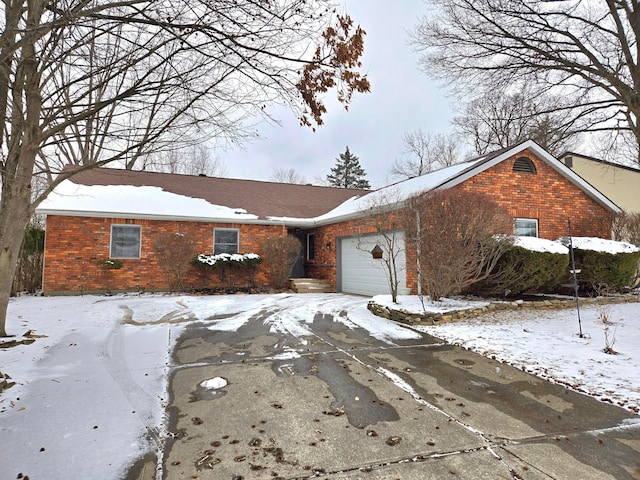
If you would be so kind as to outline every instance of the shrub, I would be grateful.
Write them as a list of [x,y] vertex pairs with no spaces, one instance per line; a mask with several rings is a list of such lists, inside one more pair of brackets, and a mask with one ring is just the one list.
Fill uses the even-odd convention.
[[299,240],[292,236],[280,236],[268,238],[263,242],[262,247],[265,255],[268,261],[271,274],[272,284],[276,289],[284,288],[296,262],[300,256],[301,248],[301,244]]
[[[584,237],[573,238],[574,254],[576,269],[581,271],[577,276],[578,282],[582,290],[589,292],[601,292],[606,291],[619,292],[632,285],[634,280],[640,259],[640,251],[631,244],[609,240],[595,239]],[[567,246],[569,242],[566,237],[558,240]]]
[[416,254],[416,262],[414,267],[416,277],[422,288],[432,301],[461,293],[475,283],[488,277],[511,240],[506,236],[514,231],[511,216],[501,207],[485,195],[457,190],[443,190],[424,193],[406,201],[403,218],[407,243]]
[[180,233],[163,233],[154,237],[153,242],[153,246],[156,260],[162,272],[167,288],[171,292],[183,289],[183,277],[196,251],[195,243],[193,239]]
[[[220,278],[224,282],[227,278],[228,269],[241,269],[246,268],[255,270],[256,267],[262,263],[263,259],[260,255],[254,253],[234,254],[223,253],[221,254],[200,254],[191,260],[191,264],[202,270],[209,271],[217,271]],[[253,283],[253,276],[251,280]]]
[[[622,212],[613,218],[613,240],[628,242],[640,248],[640,213],[632,213]],[[640,282],[640,261],[635,276],[631,283],[631,286],[637,286]]]
[[224,253],[222,254],[199,254],[192,260],[192,264],[200,268],[207,270],[214,270],[222,268],[226,266],[249,267],[255,267],[262,263],[263,259],[260,255],[254,253],[240,254],[232,254]]
[[25,234],[17,265],[12,288],[12,295],[22,291],[34,293],[42,287],[42,277],[44,254],[44,241],[45,233],[44,229],[35,223],[31,223],[25,231]]
[[568,270],[570,259],[568,254],[535,251],[516,245],[508,247],[499,260],[490,277],[471,287],[470,292],[478,294],[503,295],[519,295],[523,293],[549,293],[557,291]]
[[600,291],[604,289],[619,292],[632,284],[638,265],[640,258],[640,252],[630,253],[621,253],[615,254],[588,250],[574,249],[574,253],[576,269],[580,269],[580,273],[577,275],[579,284],[585,289],[592,291]]

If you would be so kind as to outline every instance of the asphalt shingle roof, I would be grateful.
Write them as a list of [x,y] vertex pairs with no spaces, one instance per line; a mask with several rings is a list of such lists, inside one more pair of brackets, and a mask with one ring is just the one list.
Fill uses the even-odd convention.
[[312,218],[325,214],[352,197],[365,195],[370,190],[352,189],[248,180],[202,176],[197,176],[104,168],[96,168],[76,173],[69,179],[76,184],[91,186],[96,185],[123,185],[159,187],[168,192],[189,197],[203,199],[211,204],[242,209],[261,218],[268,217]]

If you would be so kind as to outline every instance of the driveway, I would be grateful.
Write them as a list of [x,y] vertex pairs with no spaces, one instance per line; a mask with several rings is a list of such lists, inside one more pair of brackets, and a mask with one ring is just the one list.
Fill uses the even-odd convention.
[[172,437],[165,446],[163,464],[164,479],[290,479],[299,478],[366,479],[640,479],[640,428],[630,412],[597,401],[473,353],[445,344],[438,339],[400,326],[361,328],[361,319],[350,319],[352,309],[341,311],[335,307],[349,297],[327,295],[325,313],[307,309],[305,295],[294,295],[252,312],[211,318],[187,327],[175,345],[173,373],[170,380],[169,427]]

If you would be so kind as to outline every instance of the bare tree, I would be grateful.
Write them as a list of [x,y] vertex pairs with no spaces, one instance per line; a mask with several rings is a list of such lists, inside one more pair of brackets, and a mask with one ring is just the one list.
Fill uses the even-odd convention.
[[617,131],[612,136],[611,132],[599,132],[590,137],[590,148],[592,149],[594,157],[616,164],[620,164],[637,168],[638,166],[637,160],[640,156],[640,145],[629,131]]
[[187,162],[184,169],[186,174],[193,175],[204,175],[212,177],[225,177],[228,173],[225,162],[211,153],[211,150],[204,145],[199,145],[192,147],[193,159],[191,162]]
[[[0,35],[0,173],[2,181],[0,207],[0,336],[6,336],[6,312],[13,278],[25,228],[36,207],[56,185],[79,171],[116,162],[131,168],[152,153],[164,150],[186,138],[225,138],[235,141],[243,138],[244,119],[257,113],[267,115],[267,106],[285,102],[305,125],[323,124],[324,94],[335,87],[339,101],[348,107],[354,93],[369,91],[369,81],[359,73],[365,31],[355,25],[349,16],[336,15],[331,0],[287,0],[276,2],[245,0],[150,2],[145,0],[76,2],[40,0],[19,0],[3,3],[3,26]],[[48,188],[33,200],[30,189],[34,174],[48,177]],[[79,169],[60,171],[61,164],[72,161]]]
[[581,118],[576,119],[566,118],[563,109],[562,99],[541,93],[535,94],[526,89],[512,94],[506,94],[494,91],[465,104],[460,115],[454,118],[454,125],[462,137],[467,138],[479,156],[488,152],[512,146],[527,140],[531,139],[553,154],[561,154],[574,148],[582,122]]
[[505,93],[517,91],[527,85],[536,85],[532,92],[548,91],[563,98],[562,113],[568,120],[581,119],[580,131],[629,132],[640,144],[640,108],[640,69],[637,52],[640,29],[640,8],[635,0],[609,0],[600,2],[489,0],[430,0],[431,12],[420,20],[413,33],[413,42],[422,51],[421,64],[427,74],[448,84],[454,79],[454,90],[462,98],[472,91],[479,95],[494,91]]
[[[372,255],[375,260],[384,271],[389,284],[389,292],[393,302],[397,304],[397,298],[399,291],[401,276],[406,269],[406,264],[401,264],[400,259],[405,252],[405,246],[403,230],[402,217],[396,213],[401,203],[401,196],[399,191],[392,189],[384,189],[371,194],[361,211],[362,215],[359,227],[361,231],[373,230],[377,235],[379,242],[373,245],[368,240],[367,236],[360,236],[356,245],[357,249]],[[376,248],[380,249],[376,252],[372,251]]]
[[[414,249],[417,259],[415,270],[422,287],[432,302],[448,296],[458,294],[472,284],[489,276],[509,243],[508,236],[513,230],[512,220],[505,210],[498,206],[488,196],[459,190],[444,190],[424,193],[408,200],[404,209],[403,220],[407,242]],[[505,237],[495,237],[501,234]]]
[[403,138],[404,148],[404,158],[395,161],[391,169],[391,176],[406,178],[412,178],[423,175],[432,171],[459,163],[462,159],[458,138],[454,135],[435,134],[425,133],[421,128],[404,134]]
[[275,168],[272,173],[270,177],[271,181],[280,183],[299,184],[306,184],[306,179],[295,171],[296,170],[292,168],[288,169],[280,168]]
[[145,170],[191,175],[204,175],[214,177],[223,177],[227,175],[227,169],[224,161],[211,155],[211,151],[204,145],[194,145],[187,147],[169,149],[164,151],[152,153],[137,166]]
[[640,247],[640,213],[630,213],[624,211],[614,216],[613,220],[612,231],[614,240],[628,242]]

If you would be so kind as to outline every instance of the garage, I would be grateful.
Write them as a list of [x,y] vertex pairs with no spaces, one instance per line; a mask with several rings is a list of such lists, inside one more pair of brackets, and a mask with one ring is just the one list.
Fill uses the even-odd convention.
[[[351,237],[345,237],[338,239],[338,253],[337,291],[363,295],[391,294],[384,259],[374,259],[370,251],[377,245],[383,247],[385,259],[388,257],[385,240],[381,233],[363,236]],[[394,235],[396,244],[400,246],[397,255],[398,276],[400,281],[398,293],[406,293],[406,273],[405,268],[406,264],[404,248],[404,232],[398,231],[386,235]]]

